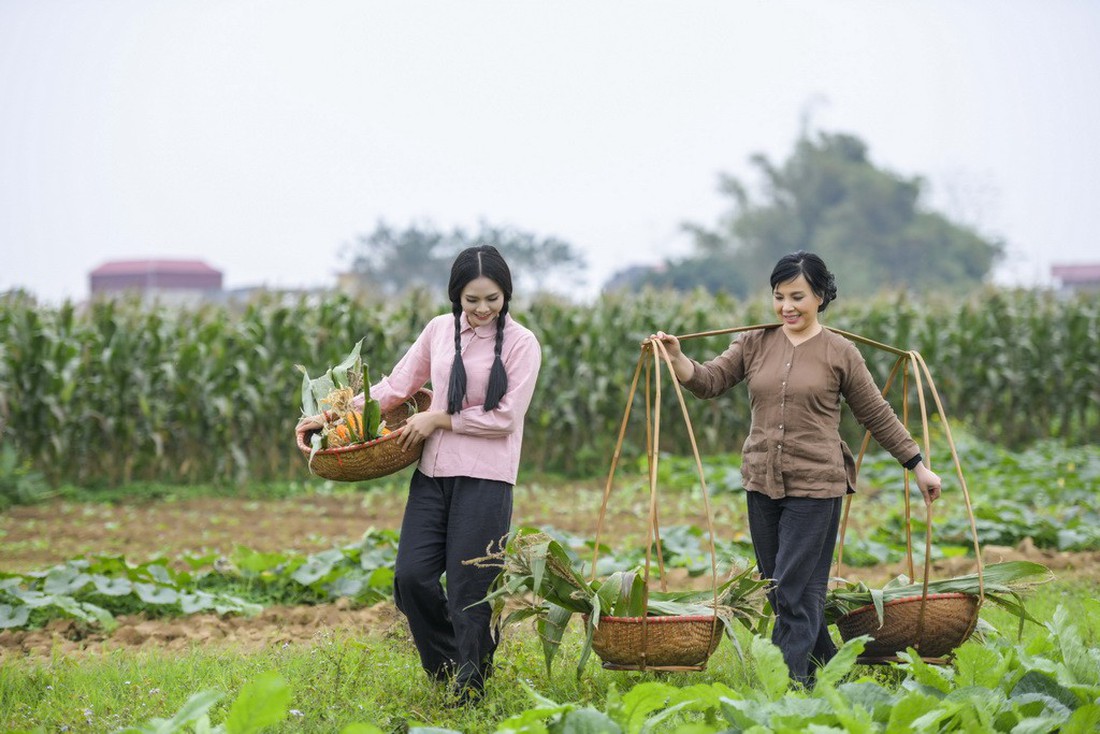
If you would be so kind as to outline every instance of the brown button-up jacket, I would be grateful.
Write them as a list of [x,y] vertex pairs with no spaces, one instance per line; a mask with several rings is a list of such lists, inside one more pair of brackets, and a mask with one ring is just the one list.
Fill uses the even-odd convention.
[[694,362],[695,374],[683,385],[699,398],[714,398],[742,381],[747,381],[751,406],[751,428],[742,450],[742,477],[745,488],[772,497],[839,497],[855,487],[855,462],[851,451],[839,435],[842,396],[861,425],[870,431],[875,440],[902,464],[919,454],[919,448],[875,384],[859,351],[851,341],[827,329],[795,347],[780,327],[745,332],[720,355],[704,363]]

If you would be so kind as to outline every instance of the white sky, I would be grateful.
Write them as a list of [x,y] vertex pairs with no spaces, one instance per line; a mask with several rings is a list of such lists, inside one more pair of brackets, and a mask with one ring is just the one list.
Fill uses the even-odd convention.
[[711,225],[728,204],[715,190],[720,171],[756,181],[747,157],[759,151],[780,162],[790,152],[807,109],[814,128],[855,133],[868,143],[875,164],[928,179],[935,207],[1006,242],[1011,254],[996,276],[1004,283],[1047,283],[1051,263],[1100,262],[1100,2],[1054,0],[732,2],[728,0],[533,3],[518,0],[446,2],[322,0],[0,0],[0,291],[21,286],[50,301],[87,296],[87,272],[108,260],[126,258],[198,258],[223,271],[227,288],[261,284],[289,287],[327,284],[343,266],[342,247],[383,219],[401,228],[416,220],[473,229],[480,219],[570,241],[589,259],[588,290],[628,263],[652,263],[691,251],[678,225],[685,220]]

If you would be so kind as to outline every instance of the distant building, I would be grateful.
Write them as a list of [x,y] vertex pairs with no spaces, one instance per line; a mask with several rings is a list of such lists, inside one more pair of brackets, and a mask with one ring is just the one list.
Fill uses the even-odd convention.
[[194,260],[150,259],[146,260],[123,260],[107,262],[90,273],[90,290],[93,297],[131,293],[140,294],[143,299],[173,305],[187,305],[221,298],[223,274],[201,261]]
[[1065,294],[1080,293],[1100,293],[1100,263],[1096,264],[1054,265],[1051,269],[1051,275],[1057,281],[1058,289]]

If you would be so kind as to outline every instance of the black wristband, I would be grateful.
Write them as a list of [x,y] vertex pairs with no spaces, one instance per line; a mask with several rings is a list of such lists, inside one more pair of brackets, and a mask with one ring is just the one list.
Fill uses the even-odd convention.
[[918,452],[916,455],[904,463],[903,466],[908,470],[912,470],[916,468],[922,461],[922,455]]

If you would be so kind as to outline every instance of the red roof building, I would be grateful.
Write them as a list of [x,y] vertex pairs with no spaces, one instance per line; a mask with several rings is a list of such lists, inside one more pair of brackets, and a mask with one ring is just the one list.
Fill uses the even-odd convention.
[[93,297],[104,294],[139,293],[146,297],[178,301],[193,301],[216,296],[222,292],[222,273],[201,261],[192,260],[149,259],[110,261],[98,267],[90,273],[90,289]]
[[1079,264],[1077,265],[1054,265],[1051,269],[1051,274],[1058,282],[1060,289],[1065,292],[1100,292],[1100,264]]

